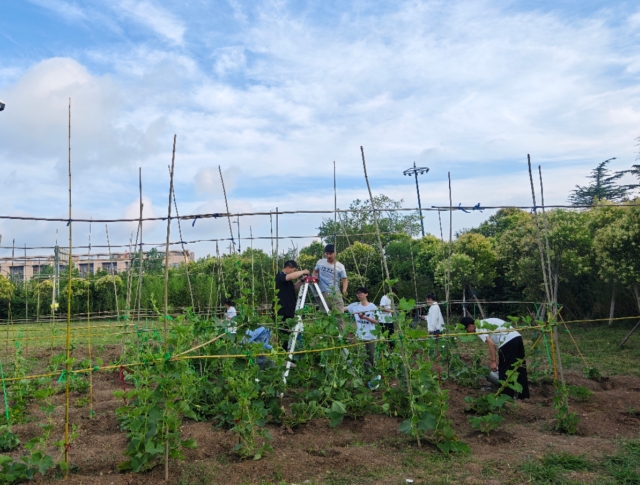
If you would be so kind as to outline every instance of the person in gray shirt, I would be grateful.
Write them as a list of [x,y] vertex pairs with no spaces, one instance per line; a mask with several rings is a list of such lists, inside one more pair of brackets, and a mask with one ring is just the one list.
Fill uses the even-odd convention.
[[335,248],[333,244],[329,244],[325,246],[325,259],[321,259],[317,262],[313,272],[313,276],[318,278],[320,290],[330,310],[335,310],[338,314],[337,322],[341,332],[345,332],[345,325],[344,320],[340,317],[345,311],[343,296],[347,296],[348,281],[344,265],[335,259]]

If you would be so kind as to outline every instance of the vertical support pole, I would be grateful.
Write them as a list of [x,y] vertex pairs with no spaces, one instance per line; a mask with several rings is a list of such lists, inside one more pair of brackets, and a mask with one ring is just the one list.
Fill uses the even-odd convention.
[[[174,134],[173,148],[172,153],[172,159],[170,173],[170,187],[168,201],[168,209],[167,226],[165,252],[164,292],[164,338],[165,352],[167,351],[168,327],[168,290],[169,268],[170,237],[171,221],[171,208],[173,191],[175,155],[177,135]],[[167,435],[167,431],[165,428],[165,481],[169,482],[169,443]],[[166,412],[166,403],[165,405],[165,414]]]
[[67,291],[67,318],[66,341],[66,356],[65,403],[64,445],[65,474],[65,479],[68,479],[69,461],[69,397],[70,377],[71,363],[70,365],[71,353],[71,310],[72,288],[72,271],[73,267],[72,250],[72,184],[71,161],[71,98],[69,98],[68,152],[69,218],[68,224],[69,228],[68,280]]
[[449,211],[450,215],[449,220],[449,240],[448,249],[447,274],[446,298],[447,300],[447,323],[450,323],[451,305],[450,295],[451,287],[451,267],[452,245],[452,219],[453,209],[452,198],[451,181],[450,172],[448,172],[448,179],[449,201]]
[[27,248],[25,242],[24,249],[24,258],[23,273],[23,277],[25,292],[25,338],[26,336],[25,345],[25,356],[28,356],[28,350],[29,340],[28,336],[29,320],[29,294],[27,280],[26,276],[27,260]]
[[223,177],[220,165],[219,166],[219,173],[221,181],[227,214],[228,223],[230,232],[231,242],[233,246],[233,252],[236,253],[236,247],[233,235],[231,219],[231,216],[229,212],[228,201]]
[[[89,372],[89,418],[93,417],[93,365],[92,354],[91,339],[90,300],[90,280],[87,286],[87,324],[88,346],[88,354],[90,371]],[[90,221],[89,228],[88,246],[87,257],[87,280],[89,280],[91,272],[91,231],[92,225]]]
[[276,234],[275,243],[276,247],[275,258],[275,267],[276,273],[279,269],[279,209],[280,208],[276,207],[275,219],[276,223]]
[[143,273],[143,264],[144,258],[142,237],[143,233],[143,211],[142,188],[141,167],[139,167],[139,204],[140,208],[139,229],[139,256],[138,261],[139,265],[138,272],[137,299],[137,324],[139,329],[141,318],[142,283]]
[[[380,250],[380,254],[383,264],[386,280],[389,287],[389,293],[391,293],[390,276],[381,240],[380,233],[374,199],[371,190],[367,173],[365,157],[363,148],[361,145],[361,152],[365,179],[369,193],[378,242]],[[413,408],[413,392],[409,372],[409,367],[404,350],[404,342],[402,338],[400,338],[400,344],[403,350],[402,350],[401,354],[403,361],[403,365],[407,387],[410,398],[411,405]],[[391,306],[393,311],[395,312],[395,304],[393,298],[391,298]],[[421,441],[419,435],[416,436],[418,446],[421,446]],[[398,329],[401,337],[403,333],[400,325]]]
[[[558,315],[557,305],[557,301],[558,275],[553,275],[551,269],[550,252],[550,248],[548,236],[548,228],[545,208],[543,182],[542,177],[541,166],[539,166],[539,174],[541,193],[541,199],[545,240],[546,246],[549,281],[549,285],[551,285],[551,281],[554,281],[554,286],[552,292],[550,287],[550,291],[553,297],[551,302],[552,304],[552,313],[557,320],[557,313]],[[558,337],[557,327],[554,327],[553,332],[553,336],[555,344],[555,348],[557,353],[557,364],[562,384],[565,384],[562,359]]]
[[251,283],[252,293],[252,307],[255,308],[255,288],[254,265],[254,260],[253,243],[252,228],[250,225],[250,235],[251,263],[251,269],[252,279]]
[[419,189],[418,174],[416,168],[415,160],[414,163],[414,170],[413,170],[415,178],[417,194],[418,199],[419,213],[421,225],[421,231],[422,237],[425,237],[424,226],[422,211],[421,206],[421,201]]

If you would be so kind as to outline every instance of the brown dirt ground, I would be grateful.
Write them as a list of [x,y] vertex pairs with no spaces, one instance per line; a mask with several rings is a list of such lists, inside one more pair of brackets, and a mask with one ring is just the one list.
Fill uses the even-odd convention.
[[[199,448],[186,451],[186,461],[171,463],[171,483],[217,483],[221,484],[286,483],[303,484],[307,479],[317,483],[352,483],[330,478],[351,476],[356,484],[359,477],[372,477],[366,483],[389,484],[404,483],[404,478],[413,478],[416,483],[430,483],[429,470],[410,463],[415,456],[438,455],[430,445],[423,445],[422,450],[398,432],[399,420],[381,415],[372,415],[360,420],[346,420],[335,429],[330,428],[327,421],[319,419],[292,430],[269,425],[274,451],[260,461],[240,460],[231,452],[236,442],[231,432],[213,427],[212,423],[185,421],[182,436],[195,438]],[[550,385],[532,386],[532,399],[520,402],[506,414],[503,427],[488,438],[479,435],[469,426],[464,409],[464,397],[484,392],[459,387],[452,383],[444,384],[450,395],[449,415],[460,438],[471,446],[469,458],[457,462],[460,466],[454,475],[463,483],[493,485],[501,482],[482,476],[483,464],[506,468],[518,466],[527,456],[541,456],[551,450],[583,454],[594,458],[614,452],[616,438],[637,438],[640,434],[640,420],[629,415],[627,409],[640,407],[640,377],[615,376],[596,383],[575,374],[568,374],[568,384],[588,387],[594,394],[590,403],[573,402],[571,409],[582,417],[576,436],[567,436],[553,431],[553,389]],[[119,428],[113,411],[123,403],[111,393],[122,385],[113,374],[102,373],[94,375],[94,419],[88,419],[88,407],[70,409],[70,421],[80,426],[79,436],[71,448],[71,461],[76,470],[65,483],[76,485],[143,485],[163,483],[164,471],[160,465],[146,474],[118,474],[116,466],[124,459],[122,452],[127,446],[126,436]],[[56,395],[54,440],[63,434],[64,395]],[[23,443],[40,433],[37,421],[12,427]],[[186,470],[192,477],[200,475],[200,482],[181,482],[180,477]],[[35,402],[30,410],[32,417],[43,416]],[[38,477],[34,483],[51,482],[56,477]],[[87,395],[71,394],[71,403]],[[23,451],[20,447],[10,455],[17,456]],[[405,471],[413,476],[399,476]]]

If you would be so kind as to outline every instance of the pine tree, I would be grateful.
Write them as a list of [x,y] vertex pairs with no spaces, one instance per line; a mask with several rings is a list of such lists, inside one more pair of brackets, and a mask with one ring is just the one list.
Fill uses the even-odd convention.
[[587,178],[593,180],[588,186],[577,186],[572,192],[568,200],[572,205],[581,206],[592,206],[596,200],[608,200],[614,202],[622,201],[627,198],[630,190],[629,186],[615,184],[627,171],[611,172],[607,167],[610,161],[615,160],[615,157],[600,163],[591,173]]

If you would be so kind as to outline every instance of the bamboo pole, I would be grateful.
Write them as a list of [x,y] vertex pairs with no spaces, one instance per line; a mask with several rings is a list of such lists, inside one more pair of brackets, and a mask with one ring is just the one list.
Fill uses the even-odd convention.
[[[276,238],[275,242],[276,246],[275,259],[275,271],[276,273],[279,269],[279,215],[278,211],[279,209],[280,208],[276,207],[275,219],[276,223]],[[275,272],[274,275],[275,277]]]
[[254,263],[253,240],[252,232],[252,228],[250,225],[250,238],[251,260],[251,270],[252,278],[251,282],[252,294],[252,306],[255,310],[255,290]]
[[[25,291],[25,320],[28,321],[29,319],[29,296],[27,280],[26,276],[27,260],[27,248],[25,242],[24,247],[24,256],[23,275],[23,279]],[[25,346],[25,356],[28,356],[28,339]],[[25,336],[28,337],[28,333],[29,325],[25,325]]]
[[[9,276],[9,289],[8,310],[9,324],[6,328],[6,338],[8,339],[9,333],[9,328],[12,327],[13,316],[12,313],[12,306],[13,286],[13,282],[14,270],[13,272],[14,264],[15,242],[15,237],[12,244],[12,253],[10,269]],[[8,340],[6,345],[6,351],[8,354]]]
[[68,278],[67,293],[67,318],[66,341],[66,355],[65,396],[65,413],[64,436],[64,443],[65,447],[64,452],[65,466],[65,479],[68,479],[69,461],[69,400],[71,361],[71,310],[72,288],[72,273],[73,265],[72,252],[73,248],[72,243],[72,183],[71,160],[71,100],[69,97],[69,127],[68,150],[69,203],[69,220],[68,224],[69,228]]
[[[173,191],[175,159],[176,143],[177,137],[174,133],[171,168],[170,171],[170,187],[168,201],[167,232],[166,233],[165,259],[164,288],[164,337],[165,353],[168,349],[167,345],[168,333],[168,291],[169,269],[170,234],[171,224],[171,208]],[[167,430],[165,428],[165,481],[169,482],[169,442],[166,434]],[[165,404],[165,414],[166,412],[166,402]]]
[[[89,362],[89,367],[93,368],[91,340],[90,297],[90,283],[87,289],[87,333],[88,339],[87,343],[88,349],[87,347]],[[93,369],[89,373],[89,418],[93,417]],[[91,222],[89,225],[89,232],[87,256],[87,277],[91,272],[91,256],[90,258],[91,250]]]
[[141,317],[142,284],[143,274],[143,266],[144,258],[142,237],[143,235],[143,210],[144,206],[142,198],[142,184],[141,167],[139,167],[139,202],[140,210],[139,233],[140,234],[139,241],[139,254],[138,261],[139,265],[138,272],[137,299],[137,324],[139,329]]
[[453,209],[452,198],[451,181],[450,172],[448,172],[448,179],[449,201],[450,205],[449,212],[450,215],[449,220],[449,243],[448,247],[449,251],[447,265],[447,283],[446,287],[447,311],[447,323],[450,324],[450,309],[451,303],[450,299],[451,283],[451,267],[452,245],[452,219]]
[[234,241],[232,228],[231,219],[229,212],[226,190],[222,173],[220,165],[219,166],[219,173],[223,190],[224,199],[225,201],[225,205],[227,212],[227,216],[229,228],[230,232],[231,242],[233,246],[234,253],[237,252],[236,247],[235,241]]
[[178,209],[175,193],[175,190],[173,193],[173,200],[175,209],[179,232],[180,242],[184,259],[185,267],[185,272],[189,290],[192,308],[193,311],[195,311],[195,302],[191,283],[190,278],[188,265],[189,261],[185,248],[182,234],[181,225]]
[[[40,286],[39,282],[36,281],[37,300],[36,307],[36,324],[38,324],[39,326],[40,308]],[[39,272],[41,272],[41,261],[39,257],[38,259],[38,264]]]
[[[375,208],[375,204],[368,178],[365,157],[363,148],[361,145],[361,152],[365,179],[370,197],[371,205],[380,251],[380,255],[382,260],[386,278],[386,282],[389,287],[389,294],[392,291],[390,281],[390,276],[381,240],[377,215]],[[410,397],[411,403],[413,403],[413,392],[409,372],[409,365],[404,350],[403,332],[401,326],[398,327],[398,332],[401,337],[399,341],[402,348],[401,356],[403,361],[403,367],[407,384],[407,390]],[[391,303],[392,311],[395,312],[395,304],[393,298],[391,298]],[[419,435],[416,436],[418,446],[421,446],[421,441]]]
[[[113,259],[112,255],[108,229],[108,225],[105,224],[107,243],[108,247],[109,261],[109,273],[111,274],[113,267]],[[116,323],[120,318],[119,311],[118,297],[117,286],[115,277],[114,276],[113,283],[115,300],[116,314]],[[122,343],[122,353],[124,353],[125,340],[125,336],[123,334]],[[116,264],[116,268],[113,276],[117,275],[117,261]]]
[[[131,245],[133,241],[133,231],[129,239],[129,267],[127,270],[127,294],[125,298],[125,316],[128,320],[131,315],[131,295],[133,292],[133,264],[136,258],[135,254],[137,250],[138,246],[138,238],[140,235],[140,224],[138,219],[138,228],[136,231],[136,239],[133,244],[133,249]],[[116,265],[117,268],[117,262]]]
[[[545,206],[544,199],[544,192],[541,166],[539,166],[539,174],[541,193],[541,199],[545,240],[547,256],[547,261],[549,274],[549,278],[555,280],[553,293],[553,298],[551,302],[552,306],[552,312],[555,318],[557,318],[558,312],[556,298],[557,300],[558,274],[552,275],[551,269],[550,252],[550,248],[548,236],[548,229]],[[553,333],[553,337],[557,354],[557,362],[562,384],[565,384],[562,359],[557,331],[557,326],[554,326]]]

